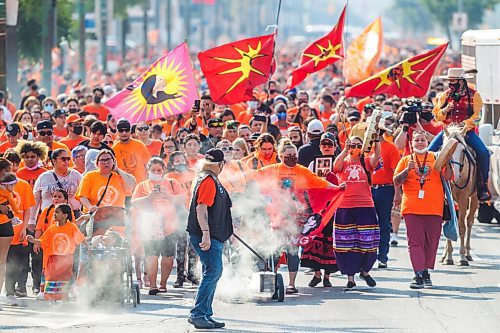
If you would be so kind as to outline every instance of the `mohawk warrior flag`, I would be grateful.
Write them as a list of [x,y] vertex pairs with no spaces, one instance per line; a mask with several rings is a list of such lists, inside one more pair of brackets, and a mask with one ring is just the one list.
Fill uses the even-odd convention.
[[378,94],[385,94],[394,95],[402,98],[415,96],[420,98],[426,94],[432,77],[436,67],[445,51],[449,43],[440,46],[430,51],[407,59],[380,72],[351,87],[347,88],[345,92],[345,97],[361,97],[370,96]]
[[234,104],[252,99],[254,87],[267,82],[272,70],[273,59],[275,40],[275,34],[270,34],[246,39],[219,46],[199,53],[198,56],[200,63],[201,69],[205,77],[210,90],[210,94],[215,103],[224,104]]
[[331,32],[312,43],[302,52],[299,63],[299,67],[294,70],[288,80],[287,89],[292,89],[304,80],[308,75],[318,71],[334,63],[338,60],[344,58],[343,41],[343,33],[346,9],[347,6],[345,6],[339,18],[337,25],[333,28]]
[[382,32],[382,23],[380,17],[365,28],[365,29],[349,46],[346,52],[346,56],[344,62],[344,75],[348,83],[354,84],[359,82],[373,74],[375,66],[380,57],[382,50],[383,39]]
[[171,116],[189,111],[198,95],[193,71],[189,55],[188,47],[186,43],[182,43],[166,55],[159,59],[150,66],[147,71],[130,84],[127,88],[117,93],[104,103],[116,119],[125,118],[133,124],[143,121],[147,121]]

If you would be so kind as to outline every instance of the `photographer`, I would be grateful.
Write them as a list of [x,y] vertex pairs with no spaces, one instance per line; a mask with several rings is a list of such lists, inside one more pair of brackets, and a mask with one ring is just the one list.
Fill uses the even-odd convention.
[[403,112],[400,122],[402,125],[402,129],[396,137],[394,142],[399,151],[400,150],[405,149],[404,154],[405,156],[410,154],[410,148],[409,144],[412,140],[414,131],[423,131],[426,135],[426,139],[430,142],[438,134],[442,131],[443,127],[442,125],[434,120],[434,116],[432,112],[433,106],[430,102],[421,103],[423,102],[417,98],[412,100],[406,100],[402,108]]

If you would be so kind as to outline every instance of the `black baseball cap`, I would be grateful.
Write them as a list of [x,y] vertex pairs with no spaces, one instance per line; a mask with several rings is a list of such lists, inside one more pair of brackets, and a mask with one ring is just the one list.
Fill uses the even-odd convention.
[[58,109],[54,111],[54,117],[66,116],[67,114],[66,110],[62,109]]
[[49,120],[43,120],[39,122],[38,122],[36,126],[37,131],[50,129],[51,130],[53,129],[53,125],[51,121]]
[[258,132],[254,132],[256,133],[252,133],[249,139],[250,142],[256,141],[259,137],[262,134]]
[[211,148],[213,149],[208,150],[205,155],[205,159],[210,162],[217,163],[223,162],[224,160],[224,154],[221,149],[215,148]]
[[21,130],[20,125],[16,123],[11,123],[6,126],[6,135],[11,136],[16,136]]
[[211,128],[224,127],[224,122],[219,118],[210,118],[208,122],[208,128]]
[[352,110],[348,112],[348,117],[347,115],[348,120],[359,120],[361,117],[359,111],[355,110]]
[[116,127],[118,131],[119,130],[124,129],[129,131],[131,130],[131,126],[130,122],[126,119],[124,118],[120,118],[117,122],[117,123]]

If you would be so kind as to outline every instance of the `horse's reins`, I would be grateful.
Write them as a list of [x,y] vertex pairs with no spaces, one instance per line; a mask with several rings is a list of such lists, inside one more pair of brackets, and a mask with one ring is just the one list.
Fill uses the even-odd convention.
[[464,156],[461,164],[459,161],[450,160],[450,164],[454,164],[459,166],[459,172],[461,173],[465,165],[465,159],[466,159],[469,165],[468,170],[466,181],[463,186],[459,186],[457,181],[452,182],[457,188],[461,190],[466,188],[470,182],[472,166],[476,165],[474,160],[473,157],[468,150],[468,146],[467,145],[464,141],[462,137],[459,137],[455,135],[455,137],[464,147]]

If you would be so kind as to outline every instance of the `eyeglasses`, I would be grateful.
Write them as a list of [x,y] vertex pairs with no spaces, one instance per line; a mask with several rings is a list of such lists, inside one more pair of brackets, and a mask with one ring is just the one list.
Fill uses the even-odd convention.
[[362,144],[358,143],[359,144],[351,144],[350,143],[349,148],[353,149],[357,148],[361,149],[362,148]]
[[137,127],[136,130],[139,131],[147,131],[149,130],[149,126],[143,126],[141,127]]
[[175,145],[166,145],[165,144],[164,149],[169,150],[175,150],[176,146],[175,148]]
[[328,147],[332,147],[334,146],[333,142],[329,141],[324,141],[319,144],[322,146]]
[[76,154],[75,159],[85,158],[85,154],[80,154],[82,155],[77,155]]
[[108,163],[107,162],[113,161],[113,158],[102,158],[104,159],[100,159],[96,162]]
[[69,157],[58,157],[55,159],[59,159],[64,162],[68,162],[72,159]]
[[129,128],[121,128],[119,129],[116,130],[120,133],[125,132],[130,132],[131,129]]
[[41,131],[39,132],[38,132],[40,136],[49,136],[53,135],[53,132],[51,131]]
[[234,149],[234,148],[230,146],[228,147],[223,147],[222,146],[221,151],[225,152],[229,151],[233,151]]

